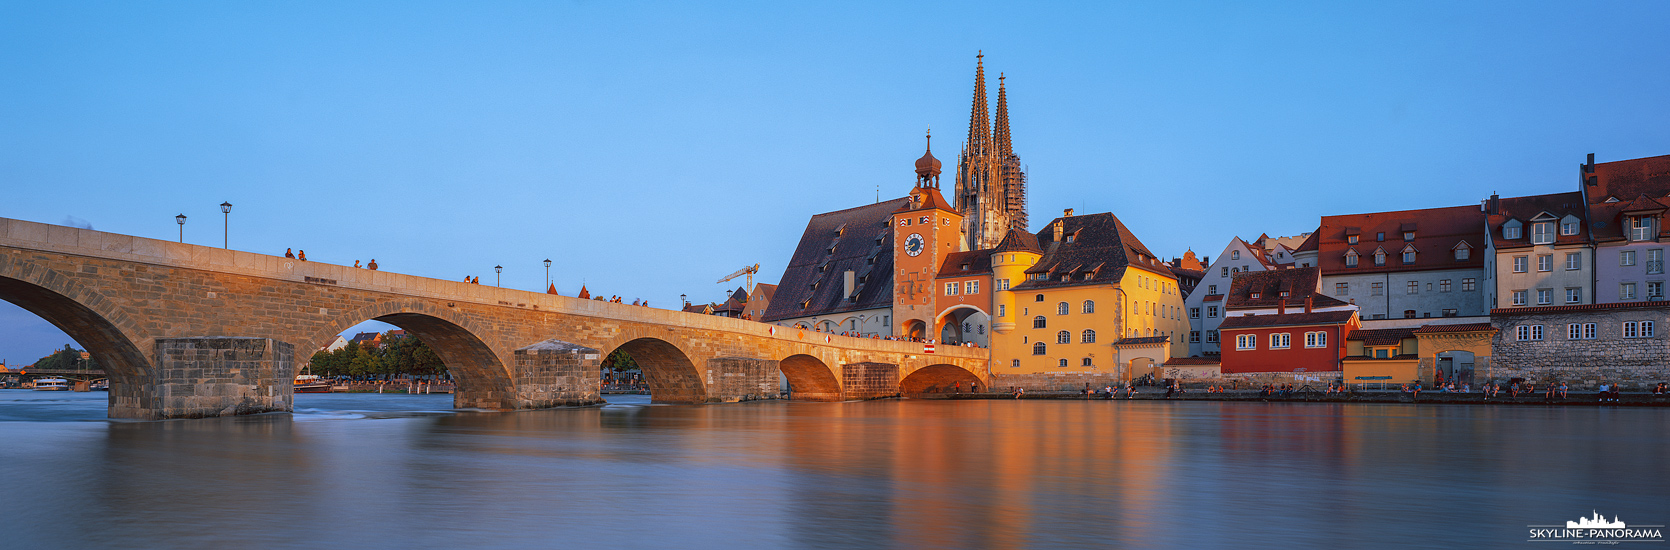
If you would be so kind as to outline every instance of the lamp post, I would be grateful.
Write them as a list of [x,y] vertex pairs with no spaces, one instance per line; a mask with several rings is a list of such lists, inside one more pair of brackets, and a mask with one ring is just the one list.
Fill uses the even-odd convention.
[[553,262],[549,259],[545,259],[543,262],[546,271],[548,287],[551,285],[551,280],[549,272],[550,267]]
[[495,265],[496,279],[496,286],[502,287],[502,272],[503,268],[502,265]]
[[179,242],[183,244],[183,226],[187,219],[187,216],[182,213],[176,216],[176,221],[180,228],[179,230],[180,232]]
[[681,307],[681,311],[688,307],[689,303],[687,299],[687,294],[680,294],[682,306]]
[[223,202],[220,206],[220,208],[223,213],[223,227],[224,235],[223,248],[229,248],[229,213],[233,205],[228,202]]

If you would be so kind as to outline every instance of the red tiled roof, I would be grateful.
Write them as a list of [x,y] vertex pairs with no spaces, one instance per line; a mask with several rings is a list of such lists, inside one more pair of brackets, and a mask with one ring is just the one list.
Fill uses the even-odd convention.
[[921,204],[914,205],[907,203],[895,211],[899,212],[938,209],[953,213],[958,213],[943,197],[937,188],[929,187],[917,187],[912,189],[910,195],[919,197]]
[[[1048,279],[1042,280],[1029,279],[1011,288],[1015,290],[1026,290],[1094,284],[1109,284],[1121,281],[1127,268],[1136,267],[1163,277],[1174,277],[1169,268],[1161,262],[1111,212],[1056,218],[1037,233],[1037,241],[1042,244],[1044,253],[1035,266],[1025,271],[1029,274],[1048,274]],[[1054,226],[1057,222],[1063,224],[1063,235],[1075,235],[1072,242],[1054,241]],[[1070,281],[1059,280],[1062,274],[1070,274]],[[1083,275],[1095,271],[1090,280],[1083,279]]]
[[1294,250],[1294,252],[1317,251],[1318,247],[1320,230],[1311,232],[1305,241]]
[[998,252],[1023,251],[1036,253],[1041,255],[1043,250],[1036,235],[1023,231],[1011,228],[993,251]]
[[[1505,249],[1531,247],[1532,220],[1544,214],[1552,216],[1556,231],[1555,244],[1575,244],[1587,242],[1589,236],[1582,231],[1586,210],[1580,191],[1521,197],[1499,198],[1497,214],[1488,215],[1490,236],[1496,248]],[[1559,234],[1560,220],[1569,215],[1577,217],[1579,230],[1576,235],[1563,235]],[[1516,239],[1504,239],[1502,229],[1509,220],[1517,220],[1523,225],[1520,237]]]
[[992,250],[977,250],[979,251],[956,252],[948,254],[935,278],[963,277],[987,274],[992,272],[991,264]]
[[[908,199],[901,198],[812,216],[770,302],[767,311],[759,320],[769,322],[786,319],[887,307],[893,302],[893,233],[891,223],[893,213],[908,204]],[[866,280],[858,285],[856,300],[847,299],[841,277],[847,269]]]
[[[1414,271],[1444,269],[1479,268],[1483,266],[1484,232],[1486,216],[1478,205],[1349,215],[1323,216],[1320,229],[1318,263],[1325,275]],[[1451,251],[1463,241],[1474,250],[1466,260],[1456,261]],[[1416,262],[1404,265],[1401,253],[1405,246],[1412,244],[1416,250]],[[1415,224],[1415,239],[1411,242],[1403,241],[1400,229],[1411,223]],[[1374,266],[1373,252],[1378,248],[1384,248],[1387,257],[1385,266]],[[1358,267],[1345,267],[1346,252],[1353,249],[1359,254]],[[1355,229],[1361,240],[1357,245],[1349,245],[1346,236]],[[1376,241],[1380,233],[1385,234],[1385,242]]]
[[1243,315],[1227,317],[1220,325],[1220,330],[1228,330],[1232,329],[1291,326],[1328,325],[1346,324],[1356,315],[1356,311],[1352,310],[1311,313],[1292,313],[1280,315]]
[[1496,308],[1491,310],[1491,316],[1504,315],[1517,315],[1573,312],[1618,309],[1645,309],[1670,308],[1670,302],[1662,301],[1643,301],[1641,302],[1624,302],[1552,306],[1509,308]]
[[1113,343],[1117,346],[1136,345],[1149,345],[1165,343],[1169,340],[1169,336],[1154,336],[1149,337],[1123,338]]
[[[1593,174],[1579,173],[1586,179],[1592,175],[1595,185],[1584,183],[1580,186],[1589,208],[1588,218],[1593,236],[1597,241],[1612,241],[1625,239],[1622,214],[1644,196],[1656,202],[1670,196],[1670,155],[1659,156],[1595,164]],[[1661,224],[1661,235],[1664,229],[1665,224]]]
[[[1232,281],[1226,307],[1232,309],[1275,308],[1282,300],[1280,294],[1283,290],[1289,293],[1284,302],[1288,309],[1298,308],[1302,312],[1307,297],[1311,297],[1313,308],[1343,306],[1347,303],[1320,293],[1320,269],[1312,267],[1265,271],[1247,272],[1236,275]],[[1261,295],[1255,299],[1250,296],[1255,292]]]
[[1496,329],[1489,323],[1469,323],[1467,324],[1435,325],[1426,325],[1414,330],[1414,334],[1442,333],[1459,332],[1472,332],[1491,331]]
[[1391,329],[1364,329],[1354,330],[1347,336],[1346,340],[1361,340],[1367,345],[1374,345],[1378,346],[1399,344],[1403,339],[1414,337],[1415,328],[1393,328]]

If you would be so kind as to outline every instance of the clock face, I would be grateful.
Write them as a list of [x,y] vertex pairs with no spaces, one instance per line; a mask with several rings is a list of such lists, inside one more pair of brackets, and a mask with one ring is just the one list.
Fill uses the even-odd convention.
[[913,233],[907,237],[904,244],[905,250],[909,256],[917,256],[924,250],[924,238],[919,234]]

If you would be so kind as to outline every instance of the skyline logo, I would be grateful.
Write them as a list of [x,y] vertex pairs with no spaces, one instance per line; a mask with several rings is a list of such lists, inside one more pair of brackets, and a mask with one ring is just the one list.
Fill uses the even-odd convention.
[[1529,542],[1558,541],[1593,544],[1597,543],[1614,544],[1625,542],[1665,542],[1662,532],[1664,525],[1642,525],[1628,526],[1616,513],[1610,521],[1596,510],[1592,510],[1592,516],[1580,517],[1574,521],[1567,521],[1563,527],[1559,525],[1528,525]]

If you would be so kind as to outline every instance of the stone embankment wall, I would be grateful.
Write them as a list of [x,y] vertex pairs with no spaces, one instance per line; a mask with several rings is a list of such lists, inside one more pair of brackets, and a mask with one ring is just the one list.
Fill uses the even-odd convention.
[[[1602,383],[1619,383],[1627,390],[1646,390],[1660,382],[1670,380],[1670,304],[1657,303],[1609,304],[1493,311],[1492,323],[1499,330],[1492,342],[1492,361],[1487,365],[1475,365],[1475,374],[1481,383],[1492,378],[1503,381],[1521,377],[1542,385],[1562,381],[1575,390],[1592,390]],[[1595,324],[1595,338],[1569,338],[1570,324],[1584,325]],[[1540,326],[1541,339],[1519,340],[1520,326]],[[1641,321],[1653,322],[1653,336],[1640,337]],[[1625,337],[1625,322],[1635,324],[1637,335]]]
[[1090,387],[1099,389],[1108,386],[1122,386],[1126,383],[1116,373],[1088,373],[1076,372],[1074,373],[1050,373],[1016,374],[1012,375],[996,374],[992,376],[991,387],[992,391],[1006,391],[1012,387],[1024,388],[1029,391],[1078,391],[1083,389],[1088,383]]

